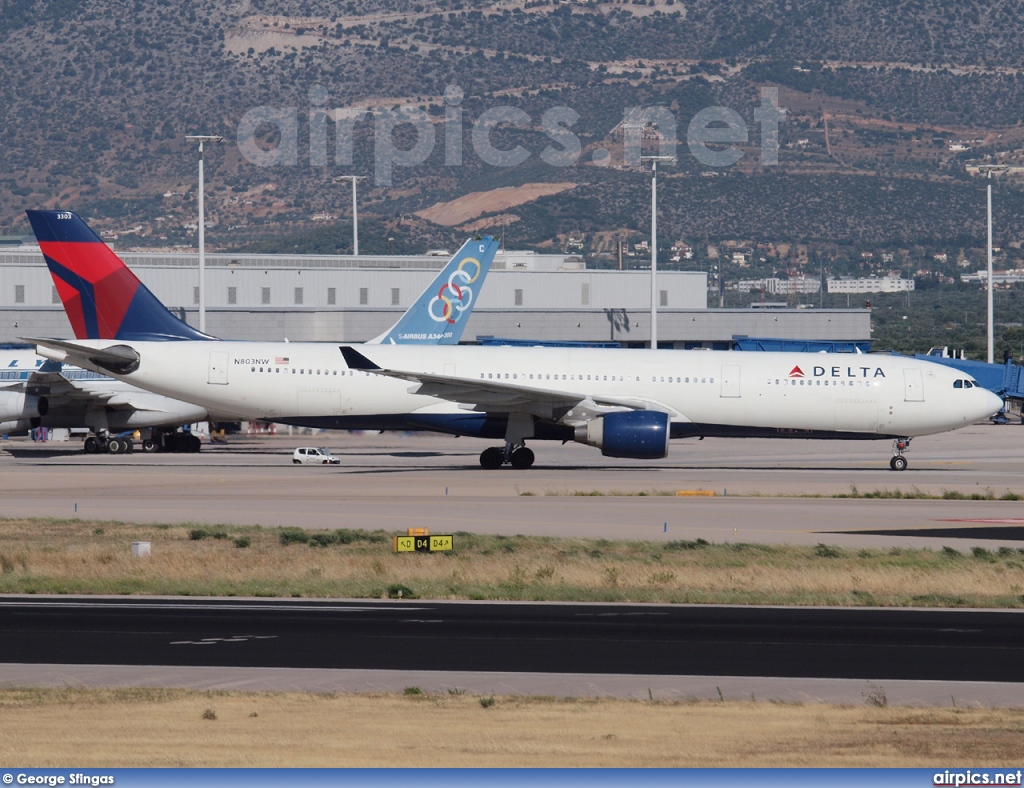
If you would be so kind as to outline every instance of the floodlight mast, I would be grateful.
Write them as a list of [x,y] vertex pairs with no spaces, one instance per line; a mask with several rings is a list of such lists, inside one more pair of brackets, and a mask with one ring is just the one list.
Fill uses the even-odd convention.
[[334,178],[334,182],[341,182],[345,180],[351,180],[352,186],[352,204],[353,226],[353,256],[359,256],[358,237],[357,191],[357,182],[364,179],[369,176],[355,175],[341,175]]
[[652,212],[651,225],[651,326],[650,345],[652,350],[657,348],[657,213],[657,185],[656,174],[658,162],[676,162],[676,157],[663,155],[640,156],[640,161],[650,161],[652,165],[651,194],[651,208]]
[[188,142],[198,142],[199,148],[199,180],[198,203],[198,236],[199,258],[199,284],[198,325],[199,331],[205,333],[205,252],[204,217],[204,143],[218,143],[223,141],[224,137],[215,135],[186,135],[184,139]]
[[992,173],[997,172],[1004,172],[1008,170],[1007,165],[991,164],[978,165],[978,170],[986,173],[987,185],[987,360],[989,364],[994,363],[994,320],[993,243],[992,196]]

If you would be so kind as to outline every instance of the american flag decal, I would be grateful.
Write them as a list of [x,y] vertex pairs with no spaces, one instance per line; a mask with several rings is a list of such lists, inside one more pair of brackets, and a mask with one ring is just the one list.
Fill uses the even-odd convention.
[[289,357],[276,357],[275,363],[279,365],[285,365],[289,364]]

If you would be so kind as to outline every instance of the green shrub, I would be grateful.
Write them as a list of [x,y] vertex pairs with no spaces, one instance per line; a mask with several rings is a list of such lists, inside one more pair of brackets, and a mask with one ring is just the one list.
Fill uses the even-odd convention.
[[326,547],[332,544],[336,541],[332,533],[326,532],[320,532],[309,535],[308,542],[311,547]]
[[207,538],[210,536],[210,532],[205,529],[201,528],[189,529],[189,540],[202,540]]
[[386,590],[387,596],[390,598],[399,598],[400,594],[402,599],[412,599],[417,598],[415,593],[405,585],[395,583],[388,586]]
[[702,549],[711,546],[709,542],[701,538],[699,538],[694,541],[686,540],[678,540],[665,543],[663,550],[693,550]]
[[281,545],[286,546],[297,543],[308,543],[310,539],[310,534],[303,529],[297,528],[283,528],[279,533],[279,540]]
[[242,536],[234,539],[233,543],[236,548],[247,548],[251,546],[251,541],[249,537]]

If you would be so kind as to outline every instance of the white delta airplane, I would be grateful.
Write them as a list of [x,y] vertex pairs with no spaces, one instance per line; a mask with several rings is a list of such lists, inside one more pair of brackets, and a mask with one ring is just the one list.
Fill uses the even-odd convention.
[[[1001,399],[957,370],[906,357],[841,354],[518,347],[366,345],[209,340],[181,335],[178,341],[79,340],[31,339],[42,357],[74,363],[157,393],[248,418],[335,429],[426,430],[504,441],[479,455],[483,468],[530,468],[535,458],[526,440],[575,441],[595,446],[608,457],[657,459],[667,456],[670,439],[707,436],[893,440],[892,470],[906,469],[904,452],[913,437],[957,429],[995,413],[1002,407]],[[38,212],[47,229],[48,247],[71,267],[83,260],[78,244],[95,246],[99,239],[71,212]],[[164,309],[160,314],[168,337],[174,334],[175,317]]]
[[[129,453],[134,449],[131,438],[117,438],[117,432],[144,430],[143,451],[199,451],[198,437],[176,431],[177,426],[213,419],[256,418],[233,407],[211,408],[172,396],[142,390],[124,380],[115,380],[103,367],[75,368],[39,358],[31,347],[0,349],[0,432],[15,432],[36,427],[86,427],[93,433],[84,442],[85,452]],[[174,317],[97,236],[76,216],[65,212],[27,211],[28,215],[77,339],[169,341],[201,340],[205,348],[217,339],[201,333]],[[500,243],[492,237],[468,240],[397,323],[368,344],[442,344],[459,342],[475,297],[486,276]]]

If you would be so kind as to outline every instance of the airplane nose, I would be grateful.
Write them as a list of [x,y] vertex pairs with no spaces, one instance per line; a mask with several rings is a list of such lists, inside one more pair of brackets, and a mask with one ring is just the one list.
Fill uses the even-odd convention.
[[1003,408],[1004,404],[1003,400],[993,392],[985,390],[984,413],[978,418],[985,418],[999,412]]

